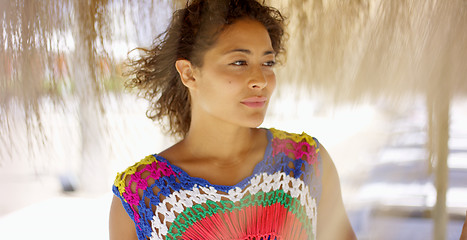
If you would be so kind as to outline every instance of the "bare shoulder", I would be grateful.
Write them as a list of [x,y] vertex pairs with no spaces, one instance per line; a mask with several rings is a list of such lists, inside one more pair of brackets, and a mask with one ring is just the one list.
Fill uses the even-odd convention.
[[335,169],[334,163],[333,162],[328,152],[324,147],[325,146],[320,145],[319,150],[320,155],[322,160],[323,167],[323,171],[324,171],[328,172],[333,170],[333,168]]
[[334,163],[330,155],[326,149],[325,150],[324,146],[320,145],[319,148],[319,153],[321,157],[322,166],[323,172],[322,177],[323,191],[330,192],[331,189],[333,193],[336,188],[338,188],[340,193],[340,186],[338,173]]
[[110,210],[109,221],[109,240],[122,240],[127,239],[132,240],[132,239],[136,240],[137,236],[135,227],[134,223],[125,210],[120,200],[117,196],[113,196],[112,202]]
[[322,174],[322,195],[318,207],[318,224],[317,235],[318,239],[347,239],[349,240],[356,239],[356,237],[349,220],[343,203],[339,177],[335,165],[326,149],[321,145],[319,148],[319,152],[321,157],[323,173]]
[[176,166],[180,166],[184,164],[186,162],[190,162],[190,153],[188,152],[183,139],[182,141],[178,142],[157,154],[159,156],[163,158],[172,164]]
[[131,195],[138,192],[134,183],[135,177],[131,177],[139,172],[146,166],[154,162],[156,158],[149,156],[132,165],[122,172],[118,173],[115,179],[113,190],[114,194],[112,201],[109,218],[109,236],[111,240],[130,239],[137,239],[137,235],[135,226],[134,217],[137,212],[136,208],[134,208],[132,200],[136,197]]
[[[110,211],[109,222],[110,239],[114,240],[121,239],[136,239],[137,235],[145,237],[150,234],[146,229],[151,229],[150,225],[154,215],[154,207],[159,203],[160,199],[158,196],[163,183],[163,179],[174,174],[170,166],[156,155],[149,155],[126,169],[122,172],[118,173],[114,182],[113,191],[114,195]],[[141,229],[145,231],[136,231],[136,229]]]
[[322,179],[322,201],[320,201],[320,205],[325,206],[329,203],[331,199],[336,199],[342,201],[339,176],[338,175],[337,170],[333,161],[331,157],[327,151],[321,144],[319,147],[319,153],[321,158],[322,170],[321,181]]

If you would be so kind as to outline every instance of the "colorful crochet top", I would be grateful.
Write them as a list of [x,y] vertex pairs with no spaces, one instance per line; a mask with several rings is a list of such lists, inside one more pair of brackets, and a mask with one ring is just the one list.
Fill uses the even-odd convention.
[[112,190],[120,198],[125,209],[135,224],[138,239],[233,239],[237,240],[270,239],[316,239],[317,207],[321,192],[321,160],[318,152],[319,148],[317,140],[304,133],[300,134],[292,134],[273,129],[268,129],[268,143],[263,160],[256,165],[252,175],[233,186],[215,185],[201,178],[191,177],[183,170],[157,155],[150,155],[118,175]]

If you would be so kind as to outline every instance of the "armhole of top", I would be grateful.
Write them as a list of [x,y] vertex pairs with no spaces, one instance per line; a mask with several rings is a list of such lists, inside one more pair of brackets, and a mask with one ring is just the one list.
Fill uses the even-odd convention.
[[317,192],[316,194],[317,204],[319,204],[321,196],[322,190],[322,184],[323,166],[323,162],[321,154],[321,145],[317,138],[313,137],[312,138],[316,145],[317,155],[317,162],[316,166],[313,167],[313,173],[312,184],[316,184],[317,186]]
[[318,138],[313,137],[312,138],[316,144],[317,153],[317,157],[318,165],[321,171],[322,165],[321,149],[320,147],[321,145],[320,142],[316,139]]
[[148,165],[158,160],[151,154],[143,159],[133,165],[129,167],[124,171],[117,174],[114,184],[112,188],[114,194],[120,199],[123,206],[127,213],[135,224],[137,224],[137,219],[135,219],[136,215],[140,216],[137,208],[138,205],[133,205],[125,198],[132,197],[128,195],[130,194],[126,194],[129,189],[132,194],[138,193],[139,199],[143,199],[143,194],[139,193],[138,189],[136,189],[136,193],[130,185],[136,185],[136,182],[131,182],[131,176],[145,168]]
[[[120,189],[125,188],[126,188],[127,184],[127,177],[128,175],[124,172],[117,174],[117,176],[114,185],[112,186],[112,190],[115,195],[119,198],[123,207],[133,222],[135,222],[135,218],[134,217],[135,213],[131,207],[131,206],[125,199],[123,193]],[[117,182],[121,182],[118,185]],[[119,185],[122,184],[123,182],[123,185]]]

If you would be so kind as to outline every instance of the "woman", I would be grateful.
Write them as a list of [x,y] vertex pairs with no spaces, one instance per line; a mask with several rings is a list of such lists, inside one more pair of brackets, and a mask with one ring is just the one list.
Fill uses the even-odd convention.
[[146,55],[135,63],[134,78],[130,80],[130,86],[139,88],[142,94],[151,101],[152,107],[148,112],[149,117],[159,120],[168,119],[171,133],[182,137],[181,141],[158,154],[149,156],[118,175],[113,189],[115,194],[112,204],[110,218],[110,239],[316,239],[349,239],[356,239],[343,206],[338,178],[335,167],[325,149],[313,138],[306,134],[292,134],[278,130],[257,128],[263,121],[270,98],[276,83],[273,67],[279,54],[283,53],[283,18],[279,11],[262,5],[254,0],[230,0],[220,1],[194,0],[184,9],[176,11],[166,32],[158,38],[152,50],[146,50]]

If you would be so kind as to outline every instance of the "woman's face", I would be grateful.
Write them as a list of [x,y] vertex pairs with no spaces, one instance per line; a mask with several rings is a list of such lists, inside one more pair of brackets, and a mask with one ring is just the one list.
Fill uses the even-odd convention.
[[246,19],[241,19],[226,27],[219,36],[216,43],[205,54],[203,60],[203,66],[194,69],[193,74],[196,83],[190,90],[192,98],[192,117],[208,118],[244,127],[256,127],[263,123],[270,97],[276,85],[275,75],[273,68],[275,61],[275,55],[268,32],[262,24],[254,20]]

